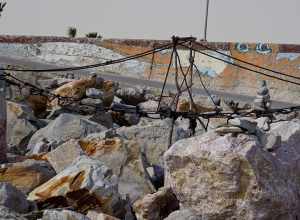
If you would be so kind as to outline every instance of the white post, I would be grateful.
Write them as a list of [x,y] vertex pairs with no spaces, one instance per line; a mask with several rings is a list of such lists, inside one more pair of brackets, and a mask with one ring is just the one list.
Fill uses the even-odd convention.
[[[7,117],[6,106],[6,84],[4,78],[4,71],[2,70],[0,70],[0,164],[3,163],[7,162],[7,154],[6,156],[7,151],[6,134],[6,125],[7,121],[6,115]],[[2,69],[2,67],[0,64],[0,69]]]

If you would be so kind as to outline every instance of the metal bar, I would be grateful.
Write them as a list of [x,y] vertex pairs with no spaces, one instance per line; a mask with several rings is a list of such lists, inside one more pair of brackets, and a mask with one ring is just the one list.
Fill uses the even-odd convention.
[[206,7],[205,21],[204,32],[204,40],[207,41],[207,34],[208,20],[209,5],[209,1],[211,0],[207,0]]
[[[0,164],[3,163],[7,162],[7,157],[6,153],[7,153],[6,133],[7,113],[6,110],[6,84],[4,79],[5,75],[3,70],[0,70]],[[2,67],[0,64],[0,69],[2,69]]]

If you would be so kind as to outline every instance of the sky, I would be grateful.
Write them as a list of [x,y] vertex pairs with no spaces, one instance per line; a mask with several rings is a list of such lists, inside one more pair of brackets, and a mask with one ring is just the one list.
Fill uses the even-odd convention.
[[[170,39],[171,35],[192,36],[203,39],[203,31],[206,0],[90,0],[7,0],[7,5],[0,21],[0,34],[21,35],[41,35],[66,36],[68,27],[73,26],[77,28],[80,36],[84,36],[87,32],[98,32],[105,38],[157,39]],[[207,40],[223,42],[231,41],[248,42],[300,43],[300,0],[210,0]]]

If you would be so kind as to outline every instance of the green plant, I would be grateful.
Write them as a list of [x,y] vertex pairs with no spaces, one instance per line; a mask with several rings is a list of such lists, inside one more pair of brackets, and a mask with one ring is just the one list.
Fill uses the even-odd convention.
[[86,33],[86,37],[91,38],[97,38],[98,34],[97,32],[91,32],[87,34]]
[[68,30],[68,36],[72,38],[75,38],[77,34],[77,28],[73,27],[69,27]]
[[100,34],[99,36],[97,32],[91,32],[87,34],[86,33],[86,37],[91,38],[95,38],[102,39],[102,37]]

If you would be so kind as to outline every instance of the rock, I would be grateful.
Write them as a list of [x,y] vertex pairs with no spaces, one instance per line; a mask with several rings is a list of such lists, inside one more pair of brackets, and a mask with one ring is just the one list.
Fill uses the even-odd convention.
[[[197,214],[207,220],[216,219],[254,219],[258,220],[263,219],[295,219],[299,214],[300,200],[298,196],[299,186],[299,181],[296,179],[295,166],[292,173],[290,166],[282,164],[279,159],[264,150],[262,145],[256,137],[243,134],[234,137],[230,135],[219,136],[212,132],[203,135],[179,141],[174,144],[164,155],[166,172],[166,186],[170,186],[180,202],[182,208],[194,209]],[[296,156],[291,156],[286,163],[291,163]],[[284,134],[281,134],[282,139],[285,140]]]
[[86,96],[90,98],[97,99],[102,99],[103,97],[103,92],[101,90],[94,88],[90,88],[86,90]]
[[210,112],[215,110],[215,107],[208,106],[204,105],[199,102],[196,102],[194,106],[191,107],[190,101],[189,101],[186,99],[180,99],[177,106],[177,111],[182,112],[186,112],[190,111],[191,108],[192,112],[201,113],[206,112]]
[[25,218],[21,216],[23,215],[18,214],[15,212],[6,207],[2,206],[0,206],[0,219],[7,220],[28,220]]
[[106,130],[106,128],[94,122],[88,120],[81,116],[70,114],[62,114],[51,122],[45,127],[39,130],[34,134],[30,140],[28,145],[28,149],[32,148],[39,142],[44,139],[50,142],[55,141],[61,144],[71,139],[77,139],[86,136],[91,133],[100,132]]
[[88,98],[84,98],[86,99],[82,99],[80,103],[83,105],[88,105],[94,108],[94,111],[97,106],[98,109],[105,108],[103,107],[103,103],[100,99]]
[[30,140],[28,140],[39,127],[38,126],[42,124],[36,118],[32,110],[28,105],[21,103],[17,103],[8,101],[7,104],[7,140],[9,148],[14,148],[18,151],[24,150],[25,146],[28,142]]
[[270,118],[266,117],[261,117],[257,119],[256,118],[257,126],[257,127],[265,131],[269,129],[269,126]]
[[238,118],[230,119],[228,123],[234,126],[237,126],[245,130],[249,133],[251,134],[255,134],[256,132],[257,127],[257,123],[254,119],[247,117],[240,117]]
[[26,154],[33,155],[39,154],[43,153],[46,153],[50,151],[51,150],[51,146],[47,140],[42,140],[35,145],[34,146],[31,150],[31,151]]
[[0,182],[0,206],[4,206],[18,213],[26,213],[30,211],[33,208],[33,204],[28,202],[26,199],[26,198],[25,194],[24,194],[9,183],[4,182]]
[[[60,96],[65,97],[70,97],[75,99],[79,99],[83,98],[86,94],[86,89],[90,88],[94,88],[102,86],[103,82],[103,79],[95,76],[92,77],[88,79],[86,79],[74,80],[68,83],[63,85],[55,90],[54,91],[53,93]],[[52,104],[54,107],[57,103],[57,99],[56,102],[52,102]]]
[[115,95],[115,93],[119,87],[118,83],[112,82],[114,81],[107,80],[103,82],[103,87],[101,88],[103,92],[103,96],[102,100],[105,107],[110,107],[114,99]]
[[45,112],[47,109],[48,98],[44,96],[40,95],[29,95],[26,99],[26,100],[31,108],[32,108],[35,116],[43,116]]
[[136,214],[138,220],[158,220],[166,218],[168,215],[174,211],[179,209],[179,205],[178,201],[170,188],[161,188],[159,191],[153,194],[149,194],[147,195],[142,199],[135,202],[133,207]]
[[264,111],[270,108],[271,106],[271,100],[268,88],[267,89],[267,84],[265,80],[263,80],[257,92],[257,95],[254,101],[253,109],[260,111]]
[[182,210],[178,210],[173,212],[166,218],[164,219],[167,220],[203,220],[202,217],[198,216],[197,215],[194,211],[188,209],[184,209]]
[[157,101],[149,100],[150,101],[143,102],[138,105],[138,106],[141,111],[148,112],[156,112],[158,107],[158,103]]
[[113,126],[113,120],[111,112],[99,111],[97,111],[93,116],[88,119],[102,125],[107,128],[112,128]]
[[104,108],[103,103],[100,99],[87,98],[80,100],[80,105],[78,106],[80,113],[90,115],[95,114],[97,111],[102,110],[103,112]]
[[266,133],[268,134],[263,134],[260,139],[260,141],[264,147],[264,149],[270,152],[272,152],[281,147],[281,136],[277,135],[276,135],[273,133]]
[[257,90],[257,94],[263,96],[270,94],[269,93],[269,91],[267,87],[265,86],[263,87],[262,87]]
[[239,127],[233,126],[227,125],[229,126],[224,126],[224,125],[215,129],[215,132],[221,135],[223,135],[231,133],[236,134],[245,132]]
[[[148,122],[144,124],[141,123],[135,126],[127,127],[122,127],[116,130],[117,134],[128,140],[136,141],[139,146],[143,146],[150,162],[154,164],[163,165],[163,160],[162,158],[164,153],[168,148],[168,137],[169,131],[171,127],[171,121],[167,119],[165,120]],[[173,137],[173,143],[183,138],[188,137],[188,133],[185,128],[181,125],[179,121],[176,121],[174,128]]]
[[84,154],[84,153],[81,148],[81,147],[76,140],[72,139],[61,145],[52,151],[46,154],[45,157],[57,173],[61,172],[63,170],[69,166],[71,164],[79,157]]
[[22,162],[15,163],[7,167],[0,168],[0,182],[8,182],[21,191],[26,194],[28,193],[38,186],[42,184],[50,179],[55,176],[55,172],[51,166],[47,162],[41,161],[30,160],[26,160]]
[[119,220],[119,218],[116,218],[112,216],[107,215],[103,213],[99,213],[95,211],[91,210],[93,211],[89,211],[87,214],[87,218],[88,216],[90,220]]
[[127,161],[127,149],[126,143],[122,140],[121,139],[116,137],[117,138],[105,139],[103,140],[95,138],[96,139],[90,138],[83,139],[79,141],[79,145],[88,156],[92,158],[97,159],[101,161],[110,168],[112,169],[114,174],[119,176],[123,167]]
[[33,190],[28,196],[28,200],[35,201],[40,209],[50,204],[53,207],[67,207],[71,206],[76,212],[85,213],[90,209],[100,209],[103,213],[119,217],[125,214],[121,203],[120,196],[118,192],[118,181],[116,176],[111,173],[113,172],[109,169],[100,161],[91,159],[86,156],[81,156],[72,164],[47,182]]
[[145,96],[146,92],[145,89],[141,88],[132,88],[128,87],[126,88],[122,88],[118,90],[117,89],[116,96],[119,97],[125,104],[132,105],[138,105],[138,104],[146,101]]
[[58,210],[45,210],[43,216],[42,220],[91,220],[90,218],[86,216],[76,212],[68,210],[56,211]]
[[144,175],[141,161],[140,160],[140,146],[134,141],[129,141],[125,139],[118,137],[112,137],[104,138],[105,134],[93,134],[85,138],[80,140],[79,143],[85,153],[90,157],[98,160],[104,162],[107,166],[113,170],[113,173],[119,177],[119,192],[124,196],[129,194],[131,199],[135,200],[144,195],[150,192],[150,190],[144,177]]
[[112,111],[111,114],[113,121],[114,122],[120,126],[130,126],[138,124],[140,120],[140,115],[139,115],[135,113],[129,113],[119,112],[116,110],[117,111]]
[[[281,136],[281,146],[277,145],[276,149],[272,153],[280,162],[289,167],[290,171],[294,173],[292,176],[296,178],[297,173],[294,172],[299,169],[298,168],[298,157],[300,157],[300,151],[298,143],[300,142],[300,121],[299,119],[295,119],[291,121],[281,122],[271,124],[270,131],[267,132],[267,135]],[[300,184],[300,179],[299,182]]]
[[50,78],[52,79],[45,79],[37,80],[38,85],[42,88],[45,89],[52,89],[58,86],[58,79],[54,78]]

